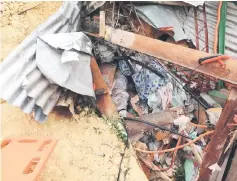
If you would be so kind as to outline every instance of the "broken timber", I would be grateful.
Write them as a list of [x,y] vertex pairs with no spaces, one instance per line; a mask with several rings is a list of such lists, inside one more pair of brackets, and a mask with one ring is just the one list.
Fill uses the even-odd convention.
[[[148,125],[143,123],[131,121],[125,119],[124,121],[126,126],[129,139],[131,143],[135,143],[137,141],[143,136],[144,132],[148,131],[149,130],[154,129],[154,126]],[[171,113],[169,112],[165,112],[165,111],[163,112],[153,113],[151,114],[143,115],[139,117],[142,120],[144,120],[150,123],[152,123],[159,126],[164,126],[173,123],[174,118],[175,119]]]
[[100,93],[96,94],[96,102],[97,106],[101,113],[109,117],[110,117],[117,113],[116,107],[108,91],[108,88],[101,73],[101,72],[95,59],[92,56],[90,67],[91,67],[93,82],[95,84],[95,88],[96,88],[95,92],[99,92]]
[[[110,27],[106,26],[104,33],[104,39],[113,43],[117,45],[137,51],[157,58],[163,60],[191,69],[196,71],[228,82],[233,84],[237,84],[237,60],[229,59],[225,61],[226,65],[226,69],[224,71],[220,71],[220,65],[217,63],[212,63],[203,65],[199,65],[198,60],[199,59],[204,57],[211,56],[211,54],[196,50],[169,43],[158,40],[144,36],[129,32],[117,29],[114,29]],[[102,33],[99,34],[102,35]]]
[[211,171],[208,167],[218,162],[223,151],[225,142],[230,132],[230,129],[227,124],[229,123],[233,123],[234,121],[234,116],[237,115],[237,89],[233,88],[232,88],[229,95],[228,99],[220,117],[215,129],[215,133],[214,133],[210,142],[209,141],[207,152],[204,157],[202,164],[200,168],[200,172],[198,181],[209,181],[210,177]]

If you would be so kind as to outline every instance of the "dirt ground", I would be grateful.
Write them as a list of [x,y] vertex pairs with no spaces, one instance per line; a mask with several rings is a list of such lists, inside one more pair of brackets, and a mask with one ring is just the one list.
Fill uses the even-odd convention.
[[[62,3],[63,2],[2,2],[1,7],[2,12],[1,19],[1,61],[28,35],[39,25],[47,19],[51,15],[58,10]],[[27,11],[27,9],[31,9]]]
[[[59,115],[54,112],[50,114],[46,124],[38,124],[28,115],[24,113],[18,108],[12,106],[5,103],[0,104],[1,126],[1,138],[12,136],[51,136],[57,138],[59,141],[55,149],[47,163],[45,168],[38,178],[38,181],[83,181],[87,180],[94,181],[116,181],[122,154],[124,149],[124,144],[119,140],[114,132],[109,125],[105,124],[103,120],[94,115],[88,116],[82,116],[77,120],[61,115]],[[2,11],[1,24],[1,61],[32,31],[58,9],[62,3],[60,2],[29,2],[25,3],[19,2],[4,2],[1,6]],[[121,181],[142,181],[147,180],[145,176],[139,167],[136,161],[133,150],[130,147],[126,152],[123,162],[120,178]],[[19,13],[38,4],[38,6],[23,13]]]

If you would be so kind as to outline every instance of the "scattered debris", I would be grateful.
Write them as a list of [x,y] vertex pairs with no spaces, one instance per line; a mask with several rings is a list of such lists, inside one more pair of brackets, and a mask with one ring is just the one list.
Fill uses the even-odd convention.
[[[41,122],[45,121],[48,115],[56,105],[68,108],[74,118],[86,107],[92,107],[99,116],[105,115],[107,120],[118,130],[118,135],[131,142],[136,151],[141,166],[149,180],[160,178],[164,180],[208,180],[211,172],[220,171],[219,160],[225,147],[225,152],[230,148],[236,136],[237,111],[235,87],[237,83],[236,75],[237,61],[231,56],[217,54],[217,39],[208,41],[209,29],[207,25],[210,4],[205,2],[185,2],[146,2],[91,2],[65,3],[61,11],[43,24],[8,57],[0,67],[3,72],[0,83],[7,88],[0,97],[21,108],[24,112],[35,114],[35,119]],[[230,144],[225,144],[231,129],[233,133]],[[201,16],[198,11],[202,12],[203,25],[201,29],[198,20]],[[67,14],[66,21],[59,24],[58,19]],[[223,85],[232,84],[230,93]],[[216,47],[213,54],[209,53],[211,47]],[[218,31],[226,33],[224,28]],[[104,153],[96,155],[104,157]],[[192,21],[192,27],[188,27]],[[215,44],[209,46],[210,42]],[[220,27],[217,22],[216,27]],[[219,46],[223,49],[223,44]],[[201,38],[205,37],[205,41]]]
[[220,117],[222,112],[222,108],[211,108],[207,110],[206,111],[207,115],[208,113],[209,120],[211,124],[216,125]]
[[194,165],[192,160],[187,160],[189,159],[185,160],[184,166],[185,172],[185,181],[192,181],[196,179],[194,177],[193,179],[194,169]]
[[92,75],[90,67],[90,61],[92,52],[92,44],[90,40],[84,33],[80,32],[76,33],[73,33],[66,33],[48,34],[41,36],[37,39],[36,56],[36,62],[37,66],[44,76],[48,79],[51,84],[53,83],[79,94],[84,95],[95,97],[94,93],[92,81]]
[[184,32],[180,23],[177,17],[176,18],[175,9],[173,8],[180,8],[178,7],[173,7],[169,6],[161,5],[147,5],[145,6],[139,6],[135,7],[139,16],[148,23],[155,28],[159,30],[160,29],[166,32],[169,30],[173,36],[176,42],[187,39],[187,37]]
[[221,171],[221,170],[220,166],[216,163],[208,167],[212,172],[212,173],[216,171]]

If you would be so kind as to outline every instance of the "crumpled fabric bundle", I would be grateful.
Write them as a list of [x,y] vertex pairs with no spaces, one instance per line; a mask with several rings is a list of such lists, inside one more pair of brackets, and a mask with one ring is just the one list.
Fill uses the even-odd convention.
[[153,112],[156,112],[165,110],[170,102],[172,101],[172,97],[173,87],[172,83],[169,82],[169,83],[162,87],[152,94],[148,96],[148,103],[149,107],[153,109]]
[[[164,79],[158,76],[145,68],[142,68],[141,70],[132,75],[133,80],[135,84],[136,89],[141,100],[142,100],[146,101],[148,96],[155,92],[163,86],[167,84],[167,79]],[[160,72],[164,72],[164,71],[161,66],[157,63],[156,62],[152,62],[147,65],[159,71]]]
[[[133,58],[136,59],[145,63],[150,67],[164,75],[165,77],[164,79],[158,76],[149,70],[141,66],[134,63],[130,63],[131,67],[130,66],[129,66],[127,62],[123,60],[119,62],[119,67],[122,73],[127,76],[131,76],[132,77],[135,84],[136,89],[141,100],[146,102],[147,101],[147,97],[155,92],[163,86],[167,84],[169,81],[169,79],[165,71],[158,63],[147,56],[139,56]],[[131,69],[132,66],[132,68],[135,72],[133,73]],[[142,60],[140,59],[143,58]]]
[[150,57],[146,55],[142,54],[136,54],[136,56],[132,57],[132,58],[142,62],[146,64],[150,67],[164,75],[165,79],[158,76],[149,70],[129,60],[127,61],[123,60],[118,62],[119,67],[123,75],[127,76],[131,76],[134,82],[140,100],[139,101],[140,105],[143,105],[141,109],[145,111],[143,113],[148,112],[148,106],[155,112],[164,110],[167,106],[172,100],[173,85],[172,84],[169,77],[166,73],[162,66]]

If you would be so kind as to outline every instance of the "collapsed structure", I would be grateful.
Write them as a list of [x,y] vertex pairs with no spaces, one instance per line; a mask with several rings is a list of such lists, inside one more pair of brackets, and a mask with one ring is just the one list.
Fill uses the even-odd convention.
[[193,5],[183,2],[178,2],[169,4],[158,2],[139,3],[115,2],[65,2],[59,11],[42,24],[13,51],[0,65],[1,74],[0,83],[2,88],[1,97],[10,103],[21,108],[25,113],[34,114],[34,118],[41,123],[45,122],[49,113],[57,106],[63,106],[68,107],[72,115],[76,116],[85,105],[94,109],[99,115],[103,114],[109,117],[118,114],[123,121],[128,139],[135,149],[140,163],[148,179],[153,180],[159,177],[165,180],[210,180],[224,179],[228,174],[223,160],[228,158],[235,146],[234,141],[236,133],[237,97],[236,87],[237,83],[237,58],[235,41],[236,23],[233,19],[234,14],[237,10],[237,6],[230,2],[207,2]]

